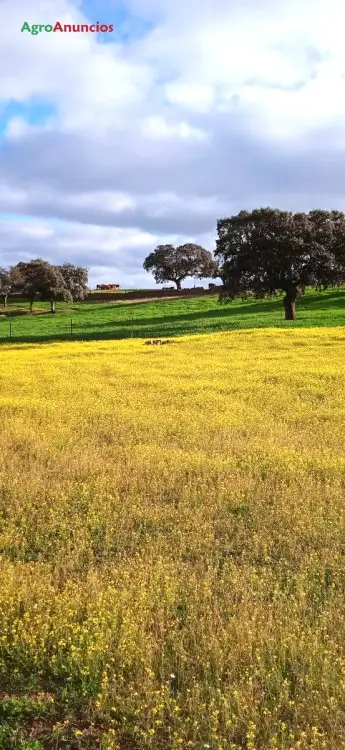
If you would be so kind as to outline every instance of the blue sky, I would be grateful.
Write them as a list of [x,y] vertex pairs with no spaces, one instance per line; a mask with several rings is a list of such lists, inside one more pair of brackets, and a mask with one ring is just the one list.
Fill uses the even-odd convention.
[[3,135],[9,122],[14,118],[23,118],[29,126],[41,126],[54,115],[56,111],[53,104],[45,103],[38,101],[34,101],[27,103],[9,100],[5,105],[0,118],[0,135]]
[[108,35],[99,34],[99,41],[109,43],[127,42],[142,38],[154,28],[154,22],[143,18],[139,15],[131,12],[125,2],[110,2],[107,0],[100,2],[97,0],[88,0],[82,4],[85,14],[90,20],[90,22],[98,22],[108,24],[114,24],[114,34]]
[[[100,33],[96,34],[97,44],[120,44],[133,42],[144,37],[154,28],[154,22],[144,19],[130,11],[124,2],[100,2],[96,0],[88,0],[82,3],[82,8],[89,23],[114,24],[114,32],[107,34]],[[28,102],[12,100],[7,100],[3,106],[0,116],[0,136],[3,135],[9,122],[13,118],[24,118],[30,126],[41,126],[54,115],[56,111],[53,102],[54,95],[52,93],[52,102],[40,101],[35,98]],[[53,11],[53,5],[49,15],[33,16],[31,10],[24,20],[30,19],[28,23],[51,22],[62,19],[61,16],[51,15]]]
[[[0,21],[4,29],[0,53],[0,266],[39,254],[56,262],[69,261],[89,266],[91,285],[110,279],[126,286],[154,286],[154,280],[142,270],[143,259],[158,244],[192,241],[214,250],[217,219],[243,209],[268,205],[295,210],[344,207],[345,137],[345,50],[343,42],[345,8],[342,0],[290,0],[245,0],[241,3],[225,0],[203,3],[198,0],[86,0],[31,0],[29,11],[26,0],[1,0]],[[115,24],[113,34],[41,34],[33,36],[19,32],[25,19],[32,23],[54,22]]]

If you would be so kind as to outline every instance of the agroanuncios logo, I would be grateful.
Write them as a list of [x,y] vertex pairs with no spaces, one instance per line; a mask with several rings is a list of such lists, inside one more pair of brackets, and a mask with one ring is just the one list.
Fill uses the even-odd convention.
[[42,31],[49,32],[75,33],[82,32],[100,33],[113,32],[114,28],[113,24],[108,25],[98,23],[89,25],[87,24],[63,24],[58,21],[53,24],[35,24],[31,25],[26,21],[22,24],[21,32],[27,32],[32,35],[36,35]]

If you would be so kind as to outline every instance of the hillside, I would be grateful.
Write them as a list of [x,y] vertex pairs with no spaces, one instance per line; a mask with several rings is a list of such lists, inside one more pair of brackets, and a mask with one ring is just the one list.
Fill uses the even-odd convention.
[[321,294],[311,289],[297,302],[297,321],[291,324],[284,321],[283,314],[282,296],[268,300],[244,302],[237,300],[227,305],[220,305],[217,296],[125,303],[120,302],[78,303],[58,303],[56,315],[51,314],[47,303],[35,303],[33,316],[29,313],[28,304],[11,302],[7,310],[8,319],[0,319],[0,341],[5,341],[11,333],[12,341],[34,341],[77,339],[121,339],[133,337],[172,337],[181,335],[267,327],[286,327],[343,326],[345,319],[345,287],[338,289],[333,289]]
[[344,400],[345,336],[342,328],[284,331],[268,329],[179,338],[169,348],[146,347],[143,340],[62,343],[38,346],[3,344],[1,377],[0,682],[2,688],[0,740],[1,748],[97,750],[154,750],[183,748],[221,750],[318,750],[344,747],[345,620],[344,615],[345,461],[343,448],[345,424]]

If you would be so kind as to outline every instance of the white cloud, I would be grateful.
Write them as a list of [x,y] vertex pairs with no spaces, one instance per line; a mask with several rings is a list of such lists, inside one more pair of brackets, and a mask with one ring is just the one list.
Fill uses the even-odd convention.
[[168,123],[162,116],[153,116],[145,119],[142,128],[144,134],[150,138],[162,138],[169,139],[175,137],[185,139],[192,139],[203,140],[207,138],[207,133],[198,128],[193,127],[184,121],[176,123]]
[[[43,125],[30,125],[24,114],[14,114],[4,128],[0,177],[0,199],[4,212],[40,217],[43,224],[35,237],[44,252],[54,253],[59,261],[61,252],[88,256],[90,267],[99,265],[99,250],[110,264],[108,250],[116,248],[118,273],[142,278],[143,254],[159,242],[188,239],[212,243],[217,218],[246,206],[274,204],[294,208],[311,208],[316,205],[343,206],[345,91],[345,48],[343,42],[345,7],[342,0],[290,0],[247,0],[241,3],[219,0],[209,3],[193,0],[124,0],[130,10],[155,25],[143,38],[123,43],[115,30],[112,44],[102,44],[91,34],[39,33],[36,37],[19,31],[25,19],[30,23],[87,23],[87,4],[65,0],[32,0],[29,9],[26,0],[0,2],[0,20],[3,30],[0,52],[0,113],[9,101],[27,104],[48,102],[55,110]],[[23,230],[21,222],[7,220],[12,255],[31,252],[33,235]],[[59,218],[63,223],[49,235],[49,218]],[[116,3],[109,0],[107,15],[112,4],[116,27]]]
[[76,195],[69,196],[69,201],[72,206],[79,208],[94,209],[96,205],[98,209],[102,208],[112,214],[120,213],[127,209],[133,209],[136,204],[135,199],[129,195],[115,192],[105,191],[99,191],[95,192],[89,191],[90,192],[80,193]]
[[205,85],[174,82],[166,85],[165,92],[166,100],[172,104],[181,105],[195,110],[199,112],[205,112],[209,111],[214,103],[214,93],[212,85]]

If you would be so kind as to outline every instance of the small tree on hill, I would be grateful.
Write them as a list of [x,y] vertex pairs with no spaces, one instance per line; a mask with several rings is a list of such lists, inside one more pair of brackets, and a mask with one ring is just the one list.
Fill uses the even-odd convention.
[[304,294],[306,286],[316,286],[319,290],[345,282],[345,216],[339,212],[313,211],[308,214],[287,212],[269,208],[261,208],[251,212],[242,211],[237,215],[230,218],[219,220],[217,224],[218,237],[215,255],[221,266],[220,273],[224,282],[224,291],[220,298],[224,301],[240,296],[252,295],[256,298],[271,296],[282,290],[284,294],[285,320],[296,320],[295,306],[297,297]]
[[7,302],[9,294],[16,292],[20,292],[23,290],[23,286],[24,280],[21,272],[18,266],[13,266],[8,269],[0,268],[0,293],[3,297],[5,307],[7,306]]
[[176,288],[180,291],[182,281],[188,277],[192,277],[200,279],[205,278],[213,278],[217,273],[217,267],[211,253],[200,246],[192,243],[187,243],[176,248],[171,245],[160,245],[151,253],[147,257],[144,262],[143,266],[146,271],[151,272],[158,283],[171,281],[176,284]]
[[11,281],[11,293],[17,293],[21,294],[24,290],[24,277],[21,268],[25,264],[21,262],[16,265],[9,268],[9,273]]
[[56,300],[72,301],[72,295],[65,285],[64,278],[58,269],[42,259],[38,258],[27,263],[19,263],[18,267],[23,279],[23,293],[27,296],[30,301],[30,310],[32,310],[35,299],[49,300],[52,314],[56,312]]
[[59,271],[63,279],[65,287],[71,294],[73,300],[84,300],[88,295],[88,272],[86,268],[75,266],[69,263],[65,263],[62,265],[56,266],[56,270]]
[[12,287],[11,281],[10,272],[4,268],[0,268],[0,295],[3,296],[3,303],[6,308],[8,296],[11,290],[11,285]]
[[14,280],[14,288],[16,292],[18,292],[29,299],[30,311],[32,311],[34,302],[37,297],[37,293],[33,281],[34,269],[31,265],[30,261],[27,262],[21,261],[16,265],[11,268],[11,275]]

